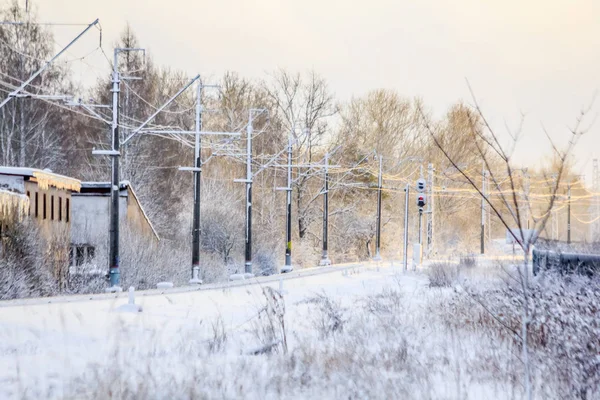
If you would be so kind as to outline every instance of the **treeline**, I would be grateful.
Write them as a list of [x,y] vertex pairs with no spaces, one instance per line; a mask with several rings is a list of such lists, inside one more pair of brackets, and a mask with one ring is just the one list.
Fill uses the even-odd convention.
[[[478,251],[480,235],[480,199],[433,142],[423,120],[427,119],[454,162],[471,171],[481,171],[481,159],[470,131],[484,128],[478,114],[458,100],[441,119],[434,120],[423,100],[404,97],[394,90],[378,89],[344,103],[337,100],[327,81],[315,71],[297,72],[277,70],[259,80],[248,79],[235,72],[225,72],[217,82],[204,82],[220,85],[220,90],[203,90],[203,131],[242,132],[241,138],[203,137],[202,157],[205,161],[202,185],[202,241],[204,257],[223,264],[242,265],[244,230],[244,187],[232,179],[245,177],[245,129],[250,107],[269,110],[254,122],[254,167],[256,171],[280,152],[279,160],[256,176],[254,186],[254,229],[256,258],[268,266],[279,266],[283,260],[285,225],[285,194],[274,189],[286,186],[284,149],[291,131],[296,135],[292,163],[300,165],[293,171],[293,258],[296,265],[315,265],[319,260],[322,231],[322,169],[310,165],[322,164],[325,153],[330,151],[331,175],[329,249],[334,263],[372,257],[374,249],[378,155],[383,156],[384,185],[382,255],[395,258],[400,256],[403,231],[404,187],[421,176],[427,177],[429,164],[434,165],[435,208],[434,253]],[[108,159],[91,156],[92,149],[110,147],[110,109],[96,108],[96,116],[79,107],[35,97],[16,98],[0,110],[1,165],[45,168],[86,181],[108,181],[109,175]],[[193,165],[193,141],[189,135],[143,135],[137,135],[121,152],[121,179],[130,180],[163,240],[185,248],[191,237],[192,176],[177,167]],[[189,79],[184,73],[156,64],[152,57],[131,51],[118,58],[121,75],[142,78],[122,81],[119,112],[120,134],[123,140]],[[0,99],[36,71],[55,52],[50,29],[32,23],[20,25],[0,25]],[[96,66],[107,73],[91,88],[78,88],[72,83],[68,66],[58,63],[34,80],[26,91],[36,95],[76,93],[93,103],[111,105],[110,66],[106,63]],[[195,90],[188,90],[154,119],[153,127],[193,130],[195,126]],[[129,26],[125,28],[114,47],[151,47],[152,43],[141,43]],[[0,19],[12,21],[35,20],[35,16],[26,16],[16,2],[2,10]],[[417,210],[413,196],[410,200],[410,231],[416,238]],[[491,216],[492,236],[503,236],[504,228]]]

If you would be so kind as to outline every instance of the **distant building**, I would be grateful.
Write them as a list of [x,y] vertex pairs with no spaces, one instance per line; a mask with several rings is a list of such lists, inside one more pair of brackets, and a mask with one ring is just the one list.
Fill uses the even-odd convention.
[[34,234],[40,244],[44,259],[50,267],[55,280],[62,289],[67,284],[69,245],[72,207],[71,203],[72,199],[71,195],[80,189],[81,182],[76,179],[52,173],[51,171],[28,168],[6,167],[0,167],[0,252],[4,252],[4,244],[10,240],[9,233],[18,221],[29,217],[37,228],[37,233],[31,232],[24,232],[28,235]]
[[72,194],[80,190],[81,182],[76,179],[52,173],[51,171],[28,168],[8,167],[0,167],[0,228],[14,222],[13,217],[30,216],[40,228],[40,232],[47,239],[56,239],[63,234],[67,239],[70,235],[71,209]]
[[[38,227],[42,237],[46,240],[56,265],[75,267],[87,264],[97,264],[92,261],[101,253],[107,252],[111,185],[107,182],[82,182],[76,179],[56,174],[48,170],[0,166],[0,245],[6,228],[20,219],[31,218]],[[147,239],[149,243],[158,243],[159,238],[129,182],[120,183],[120,205],[121,233],[128,231],[138,237]],[[105,265],[95,265],[99,269],[104,270]],[[121,242],[126,239],[122,235]]]
[[[82,182],[80,193],[74,193],[72,199],[71,246],[71,268],[87,264],[96,264],[92,261],[98,253],[98,249],[107,249],[108,241],[111,184],[107,182]],[[158,243],[159,237],[151,223],[140,202],[129,182],[124,181],[120,183],[119,194],[119,210],[121,226],[131,230],[137,236],[148,239],[150,243]],[[105,266],[96,265],[101,269]]]

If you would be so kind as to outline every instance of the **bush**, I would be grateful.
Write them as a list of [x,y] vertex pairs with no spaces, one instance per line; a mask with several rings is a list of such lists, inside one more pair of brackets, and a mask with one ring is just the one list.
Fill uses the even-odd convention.
[[471,254],[467,255],[464,255],[460,257],[460,266],[462,267],[469,268],[473,268],[478,265],[477,264],[477,260],[475,256]]
[[[560,398],[597,398],[600,392],[600,280],[576,276],[564,277],[551,272],[533,279],[528,289],[530,322],[528,328],[528,340],[531,361],[545,383],[539,390],[545,390]],[[442,317],[447,324],[457,329],[467,329],[473,332],[480,332],[521,347],[521,326],[523,314],[523,292],[518,282],[509,284],[473,287],[467,290],[467,295],[457,295],[451,302],[445,302]]]
[[459,275],[459,266],[448,263],[432,263],[426,271],[426,273],[429,279],[429,287],[450,287],[457,282]]
[[253,262],[253,270],[255,275],[260,276],[265,276],[272,275],[278,272],[279,268],[277,261],[277,258],[272,252],[260,250],[254,257]]
[[2,233],[0,249],[0,300],[30,297],[50,296],[59,293],[58,280],[54,273],[60,274],[65,271],[55,269],[56,265],[55,254],[49,251],[53,248],[47,248],[47,244],[32,221],[25,220],[8,224]]
[[345,314],[346,310],[342,308],[340,304],[324,294],[317,294],[316,296],[308,299],[305,301],[308,303],[317,305],[317,309],[313,316],[314,320],[314,324],[321,337],[327,337],[335,333],[342,331],[346,321]]

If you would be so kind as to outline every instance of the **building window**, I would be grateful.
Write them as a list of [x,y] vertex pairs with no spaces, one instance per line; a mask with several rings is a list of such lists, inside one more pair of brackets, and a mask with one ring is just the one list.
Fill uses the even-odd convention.
[[54,220],[55,214],[55,206],[54,195],[51,195],[50,208],[51,221],[52,220]]
[[43,195],[43,218],[44,220],[47,219],[47,197],[45,192]]
[[62,197],[58,197],[58,221],[62,221]]
[[67,198],[66,200],[66,204],[65,217],[66,222],[69,222],[70,216],[70,199]]
[[95,256],[95,247],[88,245],[72,245],[69,251],[70,265],[75,267],[80,266],[87,264],[92,263]]
[[35,216],[37,219],[39,215],[38,196],[38,192],[35,192]]
[[27,198],[28,196],[30,206],[28,212],[28,216],[32,215],[31,214],[31,200],[30,191],[27,191]]
[[84,264],[85,262],[85,247],[83,246],[80,246],[76,247],[76,258],[75,260],[76,266],[80,266]]

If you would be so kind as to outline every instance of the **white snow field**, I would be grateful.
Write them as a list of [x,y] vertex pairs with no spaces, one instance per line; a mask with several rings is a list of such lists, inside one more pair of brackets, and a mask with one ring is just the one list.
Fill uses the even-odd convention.
[[[403,272],[397,267],[382,265],[335,267],[289,274],[282,284],[278,276],[197,288],[179,288],[136,293],[135,302],[143,308],[137,313],[127,306],[127,293],[62,298],[25,300],[0,303],[0,398],[61,399],[95,398],[162,399],[208,398],[227,399],[377,398],[384,399],[475,399],[520,398],[522,391],[512,353],[519,353],[512,345],[476,332],[460,332],[444,323],[438,314],[455,289],[429,289],[427,276],[420,272]],[[283,303],[277,296],[283,288]]]

